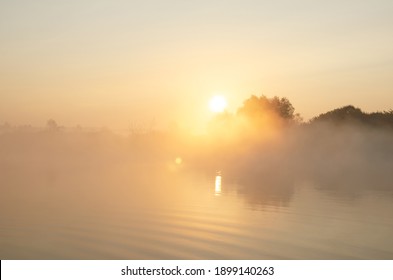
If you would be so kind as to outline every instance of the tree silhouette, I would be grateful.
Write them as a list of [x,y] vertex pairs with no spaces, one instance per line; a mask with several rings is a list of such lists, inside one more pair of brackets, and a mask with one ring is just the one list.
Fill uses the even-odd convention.
[[345,122],[355,121],[359,121],[361,122],[364,118],[364,114],[361,109],[357,108],[352,105],[348,105],[343,107],[335,109],[319,115],[319,116],[315,117],[311,120],[312,124],[314,122],[328,121],[333,123],[338,124]]
[[327,122],[332,123],[336,125],[347,124],[351,124],[355,123],[365,125],[376,127],[383,126],[388,126],[393,127],[393,110],[380,112],[366,113],[360,109],[351,105],[350,105],[329,111],[311,119],[310,123],[314,124],[322,122]]
[[295,110],[293,106],[289,100],[284,97],[280,98],[276,96],[269,98],[263,95],[259,97],[252,95],[251,97],[244,101],[243,106],[238,109],[237,114],[252,119],[258,119],[262,118],[267,115],[273,115],[285,121],[296,121],[300,120],[299,114],[295,114]]
[[50,131],[55,132],[53,131],[58,131],[60,128],[55,120],[51,119],[50,119],[47,121],[46,128],[49,132]]

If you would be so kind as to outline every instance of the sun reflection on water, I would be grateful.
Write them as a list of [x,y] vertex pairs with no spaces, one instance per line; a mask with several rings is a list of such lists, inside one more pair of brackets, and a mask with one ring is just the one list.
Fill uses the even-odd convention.
[[215,178],[215,195],[221,195],[222,189],[222,178],[220,174],[218,172]]

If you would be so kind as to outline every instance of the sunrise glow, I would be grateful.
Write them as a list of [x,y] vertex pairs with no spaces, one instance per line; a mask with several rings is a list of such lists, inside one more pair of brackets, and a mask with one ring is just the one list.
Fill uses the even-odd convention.
[[216,95],[212,97],[209,102],[209,107],[212,112],[216,113],[220,113],[224,111],[227,106],[227,102],[225,98],[221,95]]

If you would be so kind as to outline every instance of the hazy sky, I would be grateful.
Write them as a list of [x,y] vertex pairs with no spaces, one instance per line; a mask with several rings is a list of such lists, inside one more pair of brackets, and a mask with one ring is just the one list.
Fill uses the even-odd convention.
[[0,123],[43,125],[50,117],[63,125],[102,126],[125,128],[136,122],[148,122],[153,119],[165,126],[172,120],[189,127],[199,126],[211,117],[207,104],[210,97],[217,91],[228,97],[229,110],[234,111],[250,94],[286,96],[305,119],[334,108],[349,104],[361,107],[366,111],[393,109],[393,1],[360,1],[356,0],[304,1],[282,0],[277,1],[247,0],[208,1],[160,0],[135,1],[127,0],[70,0],[66,1],[40,0],[0,0]]

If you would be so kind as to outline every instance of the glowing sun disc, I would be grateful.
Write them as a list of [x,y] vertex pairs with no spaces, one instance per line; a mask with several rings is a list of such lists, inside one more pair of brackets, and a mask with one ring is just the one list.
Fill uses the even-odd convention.
[[211,111],[216,113],[220,113],[224,111],[227,105],[226,98],[220,95],[216,95],[211,98],[209,103],[209,107]]

